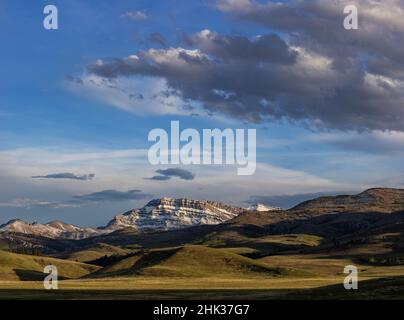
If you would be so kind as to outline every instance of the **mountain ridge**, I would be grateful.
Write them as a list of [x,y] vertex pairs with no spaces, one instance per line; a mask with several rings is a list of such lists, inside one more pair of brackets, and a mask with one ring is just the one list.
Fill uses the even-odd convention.
[[310,200],[305,201],[290,209],[287,211],[294,212],[298,212],[303,211],[315,214],[347,212],[368,212],[372,211],[377,212],[390,213],[404,210],[404,189],[384,188],[371,188],[354,195],[348,195],[326,196],[320,197]]
[[96,228],[80,227],[57,220],[42,224],[34,222],[29,223],[20,219],[13,219],[6,223],[0,226],[0,233],[9,232],[44,236],[50,238],[54,238],[76,240],[83,239],[106,234],[119,230],[127,228],[132,228],[141,232],[152,231],[161,231],[185,228],[191,226],[208,224],[218,224],[233,218],[245,209],[230,206],[214,201],[204,201],[181,198],[182,199],[176,199],[165,197],[158,199],[154,199],[150,201],[143,207],[139,209],[133,209],[115,217],[108,222],[106,226]]
[[295,224],[313,217],[346,213],[381,213],[386,214],[395,212],[404,211],[404,189],[382,188],[371,188],[355,195],[344,195],[321,197],[306,201],[288,210],[272,211],[265,211],[255,210],[246,215],[247,209],[235,207],[213,201],[202,201],[183,198],[177,199],[165,197],[149,201],[143,208],[130,210],[121,215],[117,215],[103,227],[95,228],[78,227],[58,220],[52,221],[45,224],[29,223],[19,219],[14,219],[0,226],[0,234],[11,233],[45,237],[53,239],[70,240],[78,240],[109,235],[126,229],[141,233],[148,232],[174,231],[186,228],[207,225],[219,225],[225,223],[249,225],[262,224],[264,220],[268,225],[285,227],[286,225]]

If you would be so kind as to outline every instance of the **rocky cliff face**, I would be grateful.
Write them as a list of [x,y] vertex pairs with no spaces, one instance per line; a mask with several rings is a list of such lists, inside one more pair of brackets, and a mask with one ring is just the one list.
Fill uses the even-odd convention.
[[233,207],[210,201],[201,201],[186,199],[181,199],[163,198],[150,201],[146,206],[140,209],[135,209],[121,215],[116,216],[105,228],[107,230],[115,230],[130,227],[141,231],[154,230],[162,231],[167,230],[179,229],[192,226],[207,224],[211,225],[221,223],[233,218],[243,211],[243,209]]

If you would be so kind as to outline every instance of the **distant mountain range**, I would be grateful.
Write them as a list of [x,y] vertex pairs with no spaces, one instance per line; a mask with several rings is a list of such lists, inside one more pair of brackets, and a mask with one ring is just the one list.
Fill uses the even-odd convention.
[[36,235],[50,238],[69,239],[75,240],[87,238],[93,236],[100,234],[100,230],[91,228],[82,228],[69,224],[65,223],[61,221],[53,221],[45,224],[35,223],[29,223],[18,219],[13,220],[5,224],[0,226],[0,233],[17,233],[29,235]]
[[212,241],[233,243],[236,234],[255,238],[268,235],[307,234],[323,237],[332,241],[337,238],[356,237],[363,233],[397,230],[404,229],[404,189],[395,189],[378,188],[368,190],[356,195],[344,195],[318,198],[304,202],[289,210],[257,205],[247,209],[239,208],[211,201],[163,198],[150,201],[146,206],[114,217],[106,226],[98,228],[83,228],[57,221],[44,224],[25,222],[21,220],[13,220],[0,226],[0,243],[14,250],[26,249],[28,248],[50,253],[101,243],[120,246],[126,243],[136,243],[143,246],[178,245],[185,243]]
[[0,233],[19,233],[29,235],[35,235],[57,239],[67,239],[78,240],[110,233],[119,230],[126,228],[132,228],[140,232],[155,231],[163,231],[179,229],[192,226],[218,224],[226,221],[239,215],[245,209],[230,206],[211,201],[201,201],[186,199],[161,198],[150,201],[147,205],[140,209],[134,209],[123,214],[115,216],[105,227],[95,228],[83,228],[79,227],[59,221],[53,221],[45,224],[35,223],[29,223],[22,220],[12,220],[5,224],[0,226]]

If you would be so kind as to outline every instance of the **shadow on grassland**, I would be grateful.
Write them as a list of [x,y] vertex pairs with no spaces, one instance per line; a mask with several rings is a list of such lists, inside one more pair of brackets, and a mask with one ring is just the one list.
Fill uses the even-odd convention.
[[84,289],[80,290],[76,289],[72,290],[55,290],[51,291],[26,289],[0,289],[0,300],[114,300],[196,300],[200,299],[207,300],[311,300],[315,299],[322,300],[364,300],[379,299],[400,300],[404,299],[404,277],[391,277],[387,278],[368,280],[359,282],[359,290],[345,290],[342,284],[336,285],[326,286],[314,289],[260,289],[254,290],[248,289],[220,290],[152,290],[92,290]]
[[363,281],[359,281],[358,286],[358,290],[345,290],[342,284],[325,286],[323,287],[311,289],[304,289],[295,291],[284,296],[286,299],[299,300],[309,299],[311,300],[315,299],[322,300],[371,300],[375,299],[380,300],[404,300],[404,276],[400,276],[398,277],[388,277]]
[[[35,270],[17,269],[13,269],[13,270],[21,282],[22,281],[43,281],[45,276],[43,272],[40,272]],[[59,275],[59,280],[64,280],[68,279],[68,278],[60,276]]]
[[280,299],[290,290],[269,290],[265,289],[253,290],[245,290],[241,289],[233,290],[158,290],[90,290],[86,289],[62,290],[56,290],[20,289],[0,289],[0,300],[197,300],[201,299],[206,300],[255,300]]

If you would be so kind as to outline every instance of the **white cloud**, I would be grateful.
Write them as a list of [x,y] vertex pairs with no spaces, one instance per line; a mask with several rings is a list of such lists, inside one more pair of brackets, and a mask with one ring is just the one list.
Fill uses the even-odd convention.
[[[99,76],[93,74],[84,76],[78,81],[68,81],[68,87],[74,92],[82,95],[110,105],[125,111],[139,115],[189,115],[197,112],[200,107],[197,102],[188,101],[184,101],[179,93],[172,90],[168,85],[166,80],[162,78],[143,76],[134,77],[129,79],[121,77],[113,80],[107,80]],[[157,59],[163,59],[163,57],[156,52],[148,52]],[[132,55],[129,59],[135,59]],[[98,64],[104,63],[99,60]]]
[[141,11],[137,10],[135,11],[130,11],[123,14],[122,13],[122,17],[126,17],[137,21],[146,20],[148,19],[148,16],[146,12],[145,11]]

